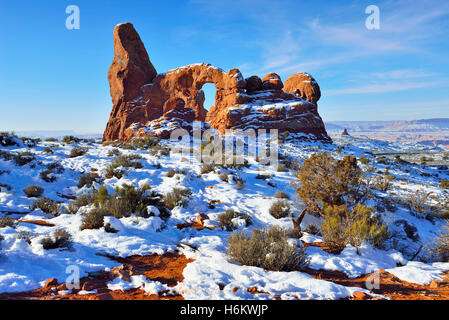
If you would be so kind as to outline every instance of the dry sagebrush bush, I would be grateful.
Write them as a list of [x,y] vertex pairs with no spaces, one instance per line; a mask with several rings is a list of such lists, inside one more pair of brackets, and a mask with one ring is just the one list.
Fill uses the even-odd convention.
[[44,188],[41,187],[36,185],[28,185],[23,191],[28,198],[36,197],[40,197],[44,192]]
[[184,207],[188,204],[189,198],[192,194],[191,190],[179,188],[174,188],[173,190],[165,195],[163,201],[164,205],[170,210],[173,210],[176,206]]
[[449,223],[447,223],[444,228],[440,233],[440,235],[433,240],[430,245],[429,252],[433,257],[432,258],[437,261],[444,262],[449,262]]
[[240,232],[234,232],[228,239],[228,256],[234,261],[242,265],[253,266],[275,271],[294,271],[306,267],[308,263],[308,258],[303,249],[289,243],[286,231],[279,227],[275,226],[269,229],[253,229],[251,234],[244,231]]
[[279,219],[284,218],[290,215],[291,211],[290,203],[288,201],[284,200],[276,200],[271,206],[269,210],[269,212],[274,218]]
[[41,197],[38,199],[33,201],[32,205],[30,207],[31,211],[32,210],[40,209],[41,210],[48,215],[52,214],[56,216],[59,212],[59,206],[57,202],[50,199],[46,197]]
[[71,234],[66,231],[62,229],[58,229],[53,233],[53,237],[49,236],[47,236],[41,240],[40,244],[41,243],[44,249],[48,250],[50,249],[65,248],[70,246],[71,240]]
[[241,219],[245,221],[245,225],[248,226],[252,224],[252,220],[250,216],[246,214],[237,212],[233,209],[229,209],[222,213],[221,213],[217,216],[217,220],[220,224],[223,227],[228,231],[232,231],[236,229],[237,227],[234,223],[233,219]]

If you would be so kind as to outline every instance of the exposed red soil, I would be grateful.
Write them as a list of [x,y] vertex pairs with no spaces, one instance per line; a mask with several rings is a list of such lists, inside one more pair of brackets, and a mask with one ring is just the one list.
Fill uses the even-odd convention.
[[27,220],[17,219],[18,222],[21,223],[35,224],[36,225],[50,227],[54,227],[55,225],[51,223],[41,220]]
[[[183,300],[182,296],[175,292],[161,292],[149,295],[144,290],[138,289],[133,289],[124,291],[120,290],[116,290],[112,291],[108,289],[106,283],[111,281],[119,276],[125,280],[131,276],[136,275],[145,275],[148,279],[160,282],[170,287],[175,286],[184,279],[182,273],[187,264],[194,261],[176,253],[167,253],[163,255],[133,256],[125,258],[107,257],[122,264],[122,265],[107,272],[104,271],[92,273],[88,276],[80,279],[80,290],[74,290],[72,294],[60,295],[56,292],[66,290],[65,284],[58,284],[55,278],[48,280],[45,286],[39,289],[26,292],[14,293],[6,293],[0,294],[0,300]],[[90,291],[96,289],[98,293],[85,295],[78,294],[81,290]]]
[[[391,274],[383,270],[379,270],[379,289],[371,289],[370,292],[391,298],[393,300],[449,300],[449,272],[443,274],[443,281],[432,281],[431,284],[424,286],[403,281]],[[344,273],[337,271],[316,270],[308,269],[304,271],[317,279],[321,279],[349,287],[358,287],[366,289],[367,279],[370,284],[376,275],[370,274],[364,275],[358,278],[352,279],[348,278]],[[363,300],[372,299],[361,294],[357,294],[352,300]]]

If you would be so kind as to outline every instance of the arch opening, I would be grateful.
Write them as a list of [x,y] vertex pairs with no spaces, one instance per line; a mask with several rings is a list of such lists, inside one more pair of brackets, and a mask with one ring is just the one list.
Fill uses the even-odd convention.
[[214,83],[207,83],[205,84],[204,84],[201,90],[204,92],[204,102],[203,106],[207,113],[211,108],[211,107],[215,105],[216,99],[216,94],[217,90]]

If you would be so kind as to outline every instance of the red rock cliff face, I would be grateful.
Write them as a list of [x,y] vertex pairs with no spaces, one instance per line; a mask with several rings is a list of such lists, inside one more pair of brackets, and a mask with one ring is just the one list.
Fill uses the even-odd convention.
[[[330,140],[317,110],[317,102],[320,97],[319,87],[315,80],[306,74],[296,74],[286,80],[285,87],[280,77],[273,72],[261,79],[255,75],[245,80],[238,69],[232,69],[227,72],[208,64],[196,64],[172,70],[164,74],[157,74],[149,59],[145,48],[133,26],[129,23],[118,25],[114,31],[114,58],[108,74],[108,79],[110,84],[112,101],[114,105],[103,138],[104,142],[116,140],[127,141],[133,137],[151,133],[167,139],[173,129],[180,128],[191,130],[193,121],[207,122],[222,134],[228,129],[276,129],[293,133],[299,133],[310,139]],[[204,107],[204,93],[201,89],[205,83],[213,83],[217,89],[214,106],[207,113]]]

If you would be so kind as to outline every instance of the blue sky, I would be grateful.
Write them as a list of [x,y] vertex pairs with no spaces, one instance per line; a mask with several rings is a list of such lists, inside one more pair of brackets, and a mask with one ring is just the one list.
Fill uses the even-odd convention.
[[[215,1],[211,0],[167,1],[122,0],[96,1],[73,0],[69,1],[12,1],[0,0],[0,130],[75,130],[79,132],[103,132],[112,106],[106,74],[113,57],[112,32],[115,25],[122,22],[132,22],[139,33],[158,72],[162,72],[195,62],[207,62],[224,69],[239,68],[246,77],[276,72],[284,79],[296,72],[309,72],[317,79],[324,95],[319,103],[319,112],[325,121],[348,120],[408,120],[449,116],[449,0],[405,1],[361,1],[239,0]],[[80,8],[81,30],[66,30],[66,7],[73,4]],[[380,9],[380,30],[367,30],[365,7],[376,4]],[[210,101],[213,90],[208,86],[207,91]]]

